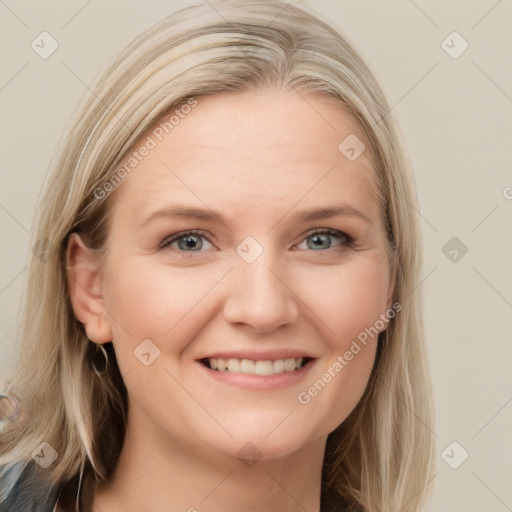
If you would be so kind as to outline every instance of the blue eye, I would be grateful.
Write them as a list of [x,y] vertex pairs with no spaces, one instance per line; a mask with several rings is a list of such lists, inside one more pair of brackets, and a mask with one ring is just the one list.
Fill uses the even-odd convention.
[[296,246],[300,249],[300,245],[306,242],[306,248],[316,251],[320,251],[344,245],[348,245],[353,241],[350,237],[341,231],[329,229],[324,229],[322,230],[317,230],[304,239],[305,240]]
[[189,230],[165,239],[165,240],[161,242],[159,248],[162,249],[173,248],[187,252],[197,252],[204,248],[210,248],[206,245],[212,245],[205,237],[202,233],[196,230]]
[[[331,229],[322,229],[314,231],[295,247],[299,249],[307,249],[315,251],[322,251],[351,244],[353,240],[346,234],[340,231]],[[200,252],[203,250],[211,249],[213,246],[201,231],[195,230],[189,230],[168,237],[161,242],[159,246],[159,250],[174,249],[181,252]]]

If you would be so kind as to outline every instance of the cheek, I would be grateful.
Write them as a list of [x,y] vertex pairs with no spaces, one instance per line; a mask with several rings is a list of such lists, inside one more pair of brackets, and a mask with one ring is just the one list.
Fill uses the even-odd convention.
[[[134,257],[121,260],[108,274],[106,290],[108,288],[108,309],[113,319],[112,326],[114,334],[114,341],[130,339],[129,344],[136,346],[144,339],[149,338],[162,349],[174,330],[180,331],[189,323],[191,318],[196,318],[209,293],[225,272],[222,268],[208,269],[198,267],[182,268],[174,268],[160,263],[144,261],[143,258]],[[173,350],[181,350],[180,337],[173,338]]]
[[[387,310],[387,299],[390,281],[387,261],[380,258],[359,259],[355,264],[329,269],[326,273],[321,285],[320,280],[316,280],[316,285],[308,288],[309,305],[320,318],[323,326],[324,338],[329,346],[328,354],[310,377],[298,400],[304,406],[312,413],[322,417],[322,411],[330,411],[325,424],[328,431],[334,430],[350,413],[360,400],[368,383],[374,363],[378,340],[378,334],[384,329],[381,315],[385,315]],[[384,321],[384,328],[388,325]]]
[[[297,280],[297,284],[302,287],[301,295],[323,324],[333,347],[344,349],[347,342],[354,338],[365,329],[375,325],[381,314],[385,314],[390,283],[389,269],[386,260],[379,256],[375,255],[371,257],[354,259],[352,263],[335,267],[325,267],[320,270],[316,270],[314,275]],[[378,325],[382,329],[381,321]]]

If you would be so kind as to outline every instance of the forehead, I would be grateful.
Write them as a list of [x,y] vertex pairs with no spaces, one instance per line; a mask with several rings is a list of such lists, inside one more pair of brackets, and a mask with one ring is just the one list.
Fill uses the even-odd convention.
[[318,95],[302,95],[293,91],[262,90],[240,93],[231,93],[199,98],[197,106],[163,131],[160,124],[146,133],[138,147],[151,146],[134,169],[121,183],[114,202],[114,212],[128,210],[136,217],[147,215],[157,205],[164,206],[176,201],[224,209],[232,208],[234,214],[252,209],[269,212],[300,201],[304,204],[338,196],[353,200],[370,209],[376,209],[376,201],[371,156],[367,149],[354,161],[353,152],[346,153],[347,146],[353,146],[357,152],[363,148],[357,144],[368,145],[360,128],[352,117],[333,101]]

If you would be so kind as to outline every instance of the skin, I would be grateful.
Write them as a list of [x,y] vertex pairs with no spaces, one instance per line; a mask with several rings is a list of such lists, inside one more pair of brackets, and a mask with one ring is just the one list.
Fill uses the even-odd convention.
[[[74,312],[94,343],[113,342],[130,401],[127,436],[113,482],[97,487],[94,506],[102,512],[175,510],[226,511],[319,511],[321,472],[326,438],[347,417],[359,400],[367,384],[375,358],[376,338],[369,342],[306,406],[297,400],[349,348],[353,340],[390,308],[393,284],[379,202],[376,196],[368,149],[352,163],[337,149],[341,141],[353,133],[369,147],[355,121],[341,108],[321,96],[299,94],[280,89],[205,97],[133,170],[115,192],[106,257],[100,263],[77,235],[72,236],[68,249],[69,281]],[[261,350],[295,348],[316,358],[305,378],[283,389],[247,390],[208,378],[196,358],[224,350]],[[155,211],[177,205],[214,211],[223,217],[209,219],[161,217],[145,222]],[[363,215],[345,214],[305,221],[293,219],[297,213],[321,207],[342,205],[356,209]],[[177,240],[160,250],[162,240],[188,229],[200,229],[205,238],[192,240],[199,251],[181,250]],[[149,339],[160,349],[160,356],[146,367],[133,354],[143,339]],[[255,239],[264,252],[249,264],[235,250],[248,235]],[[320,236],[320,249],[311,248],[313,231],[323,228],[338,230],[352,237]],[[250,467],[241,462],[236,453],[245,446],[258,461]]]

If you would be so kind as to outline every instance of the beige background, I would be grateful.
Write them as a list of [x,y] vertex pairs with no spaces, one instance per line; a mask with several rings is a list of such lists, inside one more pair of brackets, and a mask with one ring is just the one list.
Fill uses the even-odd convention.
[[[510,1],[482,0],[441,2],[430,0],[340,0],[296,1],[335,23],[361,53],[383,85],[406,140],[416,173],[426,254],[422,286],[425,297],[425,318],[436,399],[437,419],[432,428],[438,440],[438,470],[431,512],[498,512],[512,510],[512,371],[512,182],[511,161],[512,67],[510,58],[512,45],[512,5]],[[2,259],[0,274],[0,376],[5,376],[13,364],[16,349],[15,328],[33,209],[51,157],[65,123],[88,84],[108,58],[143,29],[190,1],[78,0],[36,2],[0,0],[0,31],[3,40],[0,73],[1,144],[0,228]],[[31,42],[43,31],[47,31],[58,41],[59,49],[45,61],[31,49]],[[443,40],[456,30],[470,46],[455,60],[440,47]],[[458,469],[452,469],[440,455],[455,440],[470,456]],[[469,251],[455,263],[442,253],[444,245],[455,236]],[[462,448],[456,448],[446,460],[456,460]],[[455,52],[462,46],[455,40],[447,39]]]

